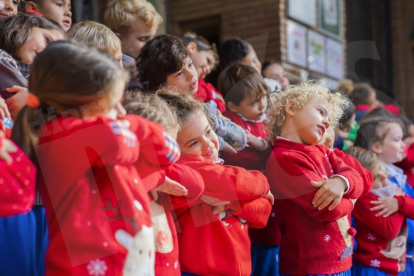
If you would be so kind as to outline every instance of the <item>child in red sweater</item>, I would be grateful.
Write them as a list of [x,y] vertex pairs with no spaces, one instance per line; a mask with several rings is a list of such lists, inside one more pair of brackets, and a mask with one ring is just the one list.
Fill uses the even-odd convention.
[[[413,218],[414,212],[414,201],[410,196],[405,196],[401,189],[395,184],[388,180],[386,169],[382,165],[374,153],[358,147],[352,147],[345,152],[355,157],[363,166],[371,171],[374,177],[373,186],[370,192],[358,200],[352,213],[355,219],[355,226],[357,230],[356,239],[358,246],[354,254],[355,263],[352,269],[352,274],[364,276],[369,275],[396,275],[400,272],[404,271],[405,265],[405,256],[407,244],[407,225],[405,222],[405,217]],[[382,200],[383,205],[389,205],[385,208],[385,215],[381,216],[384,212],[377,212],[378,209],[373,207],[372,203],[377,201]]]
[[26,213],[30,211],[33,205],[35,196],[35,181],[36,169],[28,157],[8,139],[5,136],[4,132],[0,130],[0,211],[0,217],[6,217]]
[[[275,216],[278,221],[281,233],[280,256],[280,275],[350,275],[350,269],[352,265],[352,237],[355,233],[355,229],[351,228],[348,218],[353,208],[354,202],[363,193],[363,185],[359,185],[363,180],[357,171],[345,163],[333,152],[323,146],[316,145],[323,136],[328,127],[336,124],[342,114],[342,110],[348,101],[338,93],[331,93],[320,84],[304,83],[295,87],[290,87],[283,93],[272,95],[268,111],[268,125],[270,141],[273,141],[273,151],[268,161],[266,172],[272,191],[275,195]],[[270,238],[276,240],[276,236]]]
[[205,77],[208,76],[218,63],[218,57],[217,50],[214,44],[212,45],[205,39],[193,33],[186,33],[182,39],[183,42],[187,47],[190,56],[197,71],[198,75],[198,87],[197,91],[194,95],[195,98],[202,102],[210,103],[223,113],[227,109],[223,98],[220,92],[218,92],[212,84],[205,81]]
[[218,140],[205,115],[201,104],[193,100],[188,96],[184,96],[169,94],[159,94],[177,112],[180,128],[177,138],[183,156],[178,163],[186,165],[195,170],[202,176],[205,186],[204,194],[195,202],[176,211],[178,228],[179,226],[180,264],[184,275],[251,275],[250,244],[248,233],[248,228],[253,227],[259,228],[264,227],[270,213],[271,205],[269,201],[272,197],[270,193],[266,178],[258,171],[249,171],[238,167],[222,165],[222,160],[218,158]]
[[51,44],[35,58],[29,80],[29,89],[32,93],[31,97],[37,99],[37,105],[27,106],[23,108],[11,135],[39,167],[38,184],[45,207],[48,220],[50,244],[46,256],[46,273],[64,275],[153,275],[154,267],[154,247],[150,215],[149,198],[134,165],[139,156],[146,155],[155,171],[166,168],[179,157],[174,140],[158,125],[137,116],[129,116],[127,121],[116,121],[105,116],[115,107],[122,97],[128,75],[112,58],[94,49],[72,41],[62,41]]
[[[174,222],[175,213],[174,210],[183,206],[187,206],[196,200],[200,196],[204,189],[204,183],[199,173],[183,164],[174,164],[165,171],[157,174],[152,174],[143,179],[144,184],[151,193],[153,199],[150,204],[152,213],[151,215],[154,229],[155,243],[155,275],[181,276],[181,272],[179,264],[179,253],[177,233]],[[170,109],[168,105],[155,94],[129,93],[127,99],[124,103],[126,109],[129,114],[133,114],[140,115],[163,126],[172,137],[176,137],[178,129],[178,123],[176,115]],[[146,167],[146,163],[140,162],[137,168],[141,171]]]
[[267,132],[265,128],[268,93],[268,88],[262,77],[253,67],[239,63],[236,63],[227,68],[220,74],[218,82],[219,88],[224,94],[227,107],[227,111],[222,114],[242,127],[246,132],[248,146],[244,149],[235,154],[223,152],[221,156],[228,165],[239,166],[249,170],[259,170],[264,172],[271,149],[266,140]]

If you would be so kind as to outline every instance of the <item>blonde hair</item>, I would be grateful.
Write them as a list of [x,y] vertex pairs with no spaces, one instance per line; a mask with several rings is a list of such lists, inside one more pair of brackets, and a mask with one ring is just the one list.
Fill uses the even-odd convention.
[[365,168],[372,172],[374,171],[375,167],[375,166],[379,164],[379,161],[375,153],[369,150],[360,147],[354,146],[343,151],[347,154],[350,155],[359,161],[360,164]]
[[114,32],[104,25],[93,21],[83,21],[73,25],[68,32],[69,37],[74,40],[96,48],[100,50],[108,53],[114,55],[121,50],[121,44],[120,39],[116,36]]
[[139,18],[144,22],[149,29],[159,28],[158,27],[163,21],[162,17],[155,9],[152,4],[144,0],[113,0],[108,3],[107,8],[104,13],[104,24],[110,28],[114,32],[122,34],[127,34],[130,30],[131,26],[136,19]]
[[158,95],[154,94],[144,94],[139,92],[133,91],[127,91],[125,94],[125,100],[123,104],[128,114],[132,114],[139,115],[149,120],[157,123],[164,127],[164,128],[172,137],[176,136],[179,128],[178,121],[176,114],[172,111],[167,103],[161,99]]
[[277,93],[273,93],[270,97],[270,102],[267,111],[268,120],[267,127],[269,133],[268,138],[272,143],[281,132],[281,129],[285,123],[286,115],[285,107],[288,101],[294,101],[294,109],[302,109],[305,105],[314,100],[325,99],[327,100],[330,106],[330,127],[335,127],[342,115],[344,109],[348,106],[349,100],[340,93],[338,92],[332,93],[320,82],[307,81],[295,86],[289,86],[284,92],[280,91]]

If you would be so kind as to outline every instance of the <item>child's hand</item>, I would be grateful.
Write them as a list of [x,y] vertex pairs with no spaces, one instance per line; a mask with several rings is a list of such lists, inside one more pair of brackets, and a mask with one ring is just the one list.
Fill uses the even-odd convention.
[[263,196],[268,199],[273,206],[274,204],[274,198],[273,194],[269,191],[267,195]]
[[11,165],[12,161],[12,159],[10,155],[10,153],[15,153],[17,150],[17,148],[14,143],[12,143],[9,139],[5,138],[5,136],[4,132],[0,131],[0,138],[2,141],[2,145],[0,151],[0,159],[5,160],[8,165]]
[[5,100],[2,98],[0,98],[0,119],[2,119],[6,118],[11,119],[10,113]]
[[13,119],[16,119],[18,114],[20,111],[25,105],[29,95],[28,89],[24,87],[17,86],[13,86],[5,90],[9,93],[16,93],[16,94],[6,100],[7,107],[10,112]]
[[396,198],[392,197],[393,198],[383,198],[379,199],[376,201],[371,201],[371,204],[378,205],[374,207],[369,210],[373,211],[382,210],[374,216],[378,217],[383,215],[384,218],[391,216],[393,214],[398,211],[398,201]]
[[203,195],[199,198],[203,201],[207,204],[208,204],[214,207],[213,210],[213,214],[215,215],[222,211],[224,211],[226,206],[231,203],[229,202],[231,201],[224,201],[217,198],[212,197],[205,195]]
[[347,187],[345,180],[339,177],[335,177],[328,180],[326,176],[324,176],[325,180],[319,182],[311,181],[312,186],[316,187],[320,187],[318,191],[315,195],[312,201],[313,206],[319,210],[321,210],[330,205],[328,210],[331,211],[338,205],[344,194],[344,192]]
[[188,195],[188,191],[184,186],[177,182],[173,180],[168,177],[166,177],[164,183],[155,189],[156,189],[160,192],[176,196],[184,196]]
[[402,190],[401,188],[397,187],[396,189],[395,196],[405,196],[405,194]]
[[237,152],[233,147],[226,143],[227,144],[223,147],[222,151],[230,152],[231,153],[236,154]]
[[263,140],[258,138],[252,134],[246,129],[245,129],[247,140],[247,144],[252,147],[258,150],[259,150],[263,149],[265,145]]

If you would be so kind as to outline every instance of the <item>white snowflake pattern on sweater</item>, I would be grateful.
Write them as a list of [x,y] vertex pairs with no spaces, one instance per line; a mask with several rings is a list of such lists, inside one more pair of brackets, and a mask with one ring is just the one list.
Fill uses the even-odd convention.
[[89,275],[97,276],[101,275],[105,275],[107,270],[107,267],[105,262],[101,260],[97,259],[95,260],[91,260],[87,267]]
[[376,259],[370,261],[370,266],[374,267],[379,268],[381,264],[381,262]]
[[330,235],[326,235],[324,238],[325,242],[330,242],[331,238]]
[[376,235],[373,233],[368,233],[367,239],[371,241],[377,240],[376,239]]

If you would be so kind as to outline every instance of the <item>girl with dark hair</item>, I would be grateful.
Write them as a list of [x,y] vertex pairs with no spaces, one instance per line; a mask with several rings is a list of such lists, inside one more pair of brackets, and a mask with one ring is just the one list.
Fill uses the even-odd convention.
[[[46,18],[34,15],[26,14],[20,14],[4,19],[0,24],[0,58],[0,91],[1,97],[5,99],[13,118],[17,117],[18,112],[24,104],[27,98],[28,94],[26,89],[27,85],[27,76],[30,69],[30,65],[38,53],[39,53],[50,43],[57,40],[65,39],[66,35],[59,25]],[[14,99],[6,100],[14,96]],[[20,92],[16,97],[16,92]]]

